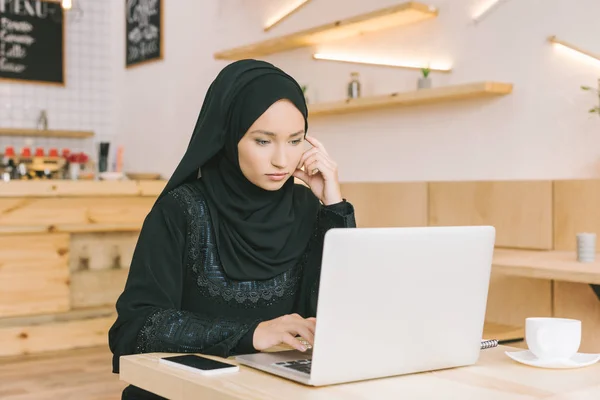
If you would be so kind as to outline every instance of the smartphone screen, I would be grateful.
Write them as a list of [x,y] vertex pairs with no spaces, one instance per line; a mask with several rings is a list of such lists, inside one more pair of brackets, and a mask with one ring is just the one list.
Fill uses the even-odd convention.
[[226,368],[236,368],[236,366],[229,364],[202,357],[195,355],[183,355],[179,356],[164,357],[163,360],[173,362],[185,366],[202,370],[206,371],[210,371],[215,370]]

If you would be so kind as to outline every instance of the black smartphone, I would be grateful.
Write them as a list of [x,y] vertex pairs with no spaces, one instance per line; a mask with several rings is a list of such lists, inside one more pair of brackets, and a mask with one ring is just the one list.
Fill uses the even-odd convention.
[[239,371],[239,367],[240,366],[222,362],[192,354],[185,355],[171,356],[160,359],[160,362],[165,364],[206,375],[214,375],[224,373],[235,372]]

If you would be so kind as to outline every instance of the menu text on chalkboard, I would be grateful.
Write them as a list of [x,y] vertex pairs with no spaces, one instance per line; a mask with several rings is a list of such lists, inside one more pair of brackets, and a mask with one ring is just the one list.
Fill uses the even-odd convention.
[[163,33],[162,15],[163,9],[162,0],[126,0],[126,67],[130,67],[151,61],[161,60],[163,56],[162,51],[163,44],[162,31]]
[[5,79],[36,83],[40,82],[64,85],[64,51],[64,14],[60,3],[54,3],[38,0],[0,0],[0,79]]

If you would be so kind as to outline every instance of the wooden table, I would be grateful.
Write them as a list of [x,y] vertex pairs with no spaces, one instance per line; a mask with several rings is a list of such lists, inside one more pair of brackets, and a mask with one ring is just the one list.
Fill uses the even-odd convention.
[[583,400],[600,399],[600,363],[585,368],[569,370],[554,370],[534,368],[516,363],[506,356],[503,351],[523,350],[502,346],[482,351],[480,359],[476,365],[460,368],[317,388],[309,387],[241,365],[241,372],[228,375],[207,377],[158,364],[158,358],[169,354],[156,353],[126,356],[121,358],[121,380],[174,400],[195,399],[235,400],[276,399],[296,400],[373,399],[468,399],[503,400],[548,399],[557,400],[572,399]]

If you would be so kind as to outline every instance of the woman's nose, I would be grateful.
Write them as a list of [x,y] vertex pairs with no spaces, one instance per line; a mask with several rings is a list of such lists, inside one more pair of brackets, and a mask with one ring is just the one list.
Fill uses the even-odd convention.
[[272,165],[279,168],[285,168],[287,165],[287,161],[288,157],[285,151],[283,150],[277,150],[273,155],[271,161]]

